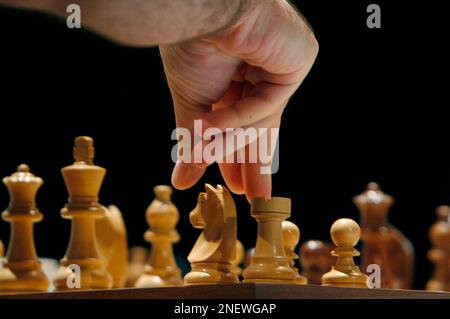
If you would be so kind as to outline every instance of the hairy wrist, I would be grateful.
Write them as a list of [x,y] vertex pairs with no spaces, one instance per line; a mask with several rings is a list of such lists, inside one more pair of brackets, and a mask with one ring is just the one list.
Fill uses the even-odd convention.
[[239,4],[233,16],[229,19],[228,23],[227,23],[213,33],[212,35],[220,33],[227,30],[231,29],[245,20],[258,8],[264,7],[269,2],[274,0],[230,0],[233,2],[238,2]]

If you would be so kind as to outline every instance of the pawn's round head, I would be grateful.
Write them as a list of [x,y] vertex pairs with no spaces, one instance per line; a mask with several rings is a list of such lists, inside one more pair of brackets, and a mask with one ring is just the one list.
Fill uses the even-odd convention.
[[162,201],[165,202],[166,202],[170,201],[172,193],[172,189],[170,186],[164,185],[159,185],[155,187],[154,188],[154,192],[157,198]]
[[374,182],[370,182],[367,186],[367,190],[374,191],[380,191],[380,188],[378,184]]
[[283,221],[282,224],[282,232],[283,236],[284,246],[293,249],[298,243],[300,239],[300,231],[298,227],[293,223],[289,221]]
[[358,242],[360,238],[360,233],[361,233],[359,225],[354,221],[352,219],[342,218],[333,223],[331,230],[331,237],[334,244],[338,247],[354,247]]
[[436,210],[436,213],[438,217],[439,220],[445,221],[449,219],[450,215],[450,208],[449,206],[441,205],[443,206],[439,206]]
[[17,171],[17,172],[24,173],[29,173],[30,171],[30,170],[29,166],[25,164],[22,164],[18,166]]

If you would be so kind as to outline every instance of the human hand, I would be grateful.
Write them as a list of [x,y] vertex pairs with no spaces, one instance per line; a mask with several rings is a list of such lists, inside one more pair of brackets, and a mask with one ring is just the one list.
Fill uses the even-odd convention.
[[[177,128],[187,128],[191,134],[203,135],[206,129],[213,127],[225,132],[227,128],[268,128],[279,128],[282,113],[289,99],[305,78],[313,64],[318,52],[318,44],[308,25],[295,9],[286,0],[243,0],[242,14],[231,26],[216,34],[176,44],[159,46],[168,82],[173,99]],[[248,199],[271,196],[271,174],[261,174],[262,163],[260,158],[253,164],[246,159],[244,163],[219,163],[219,167],[225,181],[230,190],[239,194],[245,193]],[[191,187],[200,179],[209,163],[189,163],[178,160],[173,171],[172,182],[177,189],[184,189]],[[254,140],[246,141],[244,147],[247,154],[253,145],[263,137],[264,132]],[[194,132],[194,120],[202,120],[202,132]],[[191,149],[205,145],[209,141],[202,141]],[[224,154],[224,156],[234,156],[237,154]]]

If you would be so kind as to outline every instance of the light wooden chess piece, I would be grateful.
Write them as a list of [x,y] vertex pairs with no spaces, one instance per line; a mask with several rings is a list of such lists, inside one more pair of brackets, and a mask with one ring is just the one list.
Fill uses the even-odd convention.
[[360,271],[359,267],[355,265],[353,257],[359,255],[359,253],[354,247],[358,242],[360,238],[360,227],[354,220],[343,218],[336,221],[331,228],[331,236],[333,243],[337,246],[335,250],[332,251],[332,255],[337,257],[336,263],[329,272],[322,276],[322,285],[327,286],[355,287],[366,288],[368,287],[368,277]]
[[414,248],[408,239],[396,228],[388,222],[388,212],[394,201],[392,197],[384,193],[376,183],[369,183],[366,190],[361,194],[353,198],[354,203],[359,208],[361,219],[361,239],[362,243],[361,254],[361,265],[362,269],[366,269],[369,264],[378,264],[384,272],[381,278],[381,288],[404,289],[408,289],[412,288],[413,275],[414,271]]
[[176,228],[179,218],[179,213],[176,207],[171,201],[172,188],[168,186],[161,185],[154,188],[154,192],[156,196],[155,200],[149,206],[146,213],[146,218],[149,225],[149,229],[144,235],[145,241],[152,243],[149,260],[144,272],[137,281],[135,286],[139,288],[148,287],[182,285],[181,271],[176,264],[173,249],[173,243],[179,242],[180,238]]
[[145,247],[135,246],[130,249],[130,258],[129,262],[127,278],[126,283],[126,287],[134,287],[136,282],[143,273],[144,273],[147,259],[148,259],[148,252]]
[[250,248],[245,251],[244,264],[244,269],[246,268],[250,265],[252,257],[253,257],[255,248],[253,247],[254,248]]
[[105,263],[106,268],[113,280],[113,288],[124,288],[128,270],[128,249],[126,228],[123,219],[122,214],[117,206],[110,205],[107,210],[104,218],[97,219],[95,227],[96,229],[96,238],[99,255]]
[[255,249],[249,266],[244,270],[243,274],[244,282],[247,283],[261,282],[266,283],[277,283],[296,284],[297,274],[290,265],[284,249],[282,229],[282,222],[290,216],[291,202],[289,198],[274,197],[270,199],[260,198],[253,199],[251,205],[251,215],[258,221],[258,231]]
[[300,256],[300,264],[301,264],[304,276],[308,279],[308,284],[320,285],[322,276],[329,271],[333,264],[335,258],[331,255],[332,249],[330,244],[317,240],[310,240],[301,245],[299,254]]
[[233,200],[228,190],[220,185],[215,188],[208,184],[205,185],[206,193],[199,193],[197,206],[190,214],[190,220],[192,225],[203,230],[190,253],[188,259],[191,264],[191,271],[184,278],[185,284],[214,284],[239,283],[238,276],[232,272],[232,261],[235,257],[237,235],[236,212],[236,208]]
[[244,259],[244,255],[245,251],[243,244],[238,240],[236,240],[236,250],[235,257],[232,261],[231,263],[232,265],[232,272],[239,276],[242,274],[242,269],[240,266]]
[[10,197],[10,203],[8,207],[2,214],[3,219],[11,223],[11,233],[9,245],[5,261],[4,267],[0,269],[0,292],[44,292],[48,290],[49,283],[47,278],[41,268],[41,264],[38,258],[33,237],[33,224],[42,220],[43,216],[36,206],[35,199],[38,190],[43,183],[42,179],[32,174],[27,165],[22,164],[18,168],[17,172],[10,176],[3,179],[3,182],[8,189]]
[[60,262],[61,266],[54,280],[55,289],[59,291],[80,289],[84,290],[93,289],[107,289],[112,288],[113,281],[111,276],[106,269],[104,261],[99,257],[95,233],[95,220],[105,216],[107,209],[98,203],[98,196],[106,171],[105,169],[93,164],[94,153],[93,140],[89,137],[82,136],[75,139],[75,146],[73,151],[74,159],[74,164],[63,168],[62,172],[69,195],[69,201],[61,211],[62,218],[71,219],[71,235],[66,254]]
[[298,227],[294,223],[290,221],[282,221],[282,229],[284,246],[286,255],[289,261],[291,268],[295,271],[296,275],[295,280],[297,284],[306,285],[308,282],[307,278],[299,274],[299,270],[295,266],[295,259],[298,259],[298,255],[295,252],[295,248],[298,244],[300,240],[300,231]]
[[428,258],[434,265],[434,272],[432,277],[426,285],[426,290],[435,291],[450,291],[450,207],[446,206],[441,206],[437,208],[438,221],[430,228],[429,236],[433,247],[428,253]]

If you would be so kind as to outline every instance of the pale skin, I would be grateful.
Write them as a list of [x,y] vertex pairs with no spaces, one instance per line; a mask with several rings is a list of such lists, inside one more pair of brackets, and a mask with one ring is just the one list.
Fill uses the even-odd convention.
[[[302,16],[285,0],[76,0],[0,0],[0,4],[5,4],[48,12],[63,17],[67,16],[66,7],[73,2],[81,6],[82,25],[118,43],[134,46],[159,46],[174,105],[176,126],[190,129],[193,134],[202,134],[208,127],[216,127],[224,132],[226,128],[271,128],[280,126],[281,116],[290,98],[302,83],[310,70],[318,53],[318,44],[313,33]],[[256,197],[270,197],[272,190],[271,174],[260,174],[261,163],[219,163],[220,170],[227,185],[234,193],[246,195],[249,200]],[[179,189],[186,189],[194,185],[203,175],[209,163],[185,163],[178,161],[173,169],[172,184]],[[193,132],[193,122],[196,118],[203,120],[203,132]]]

